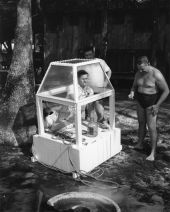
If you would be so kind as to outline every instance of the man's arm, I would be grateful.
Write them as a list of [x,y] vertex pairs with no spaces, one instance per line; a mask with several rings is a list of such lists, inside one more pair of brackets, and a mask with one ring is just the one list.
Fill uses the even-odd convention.
[[168,86],[164,77],[160,71],[156,69],[154,73],[156,82],[156,84],[161,91],[161,94],[159,99],[158,100],[156,105],[159,107],[165,100],[169,94],[169,90]]
[[131,99],[134,99],[135,92],[137,88],[137,82],[136,84],[137,80],[137,74],[136,72],[134,79],[131,89],[130,94],[127,96]]
[[103,59],[100,59],[100,64],[102,68],[107,75],[109,79],[110,79],[112,72],[110,68],[107,64]]
[[90,96],[94,94],[94,92],[92,88],[91,87],[87,87],[87,94],[88,92],[87,96]]
[[154,116],[157,115],[159,108],[160,105],[164,102],[167,97],[169,93],[169,89],[167,84],[162,74],[159,70],[155,69],[154,68],[154,72],[155,82],[157,86],[161,91],[161,94],[156,104],[151,107],[152,112]]

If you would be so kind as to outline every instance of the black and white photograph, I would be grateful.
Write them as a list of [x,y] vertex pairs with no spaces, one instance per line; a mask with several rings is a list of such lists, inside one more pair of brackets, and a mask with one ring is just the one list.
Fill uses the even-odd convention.
[[170,0],[0,0],[0,212],[146,212],[170,212]]

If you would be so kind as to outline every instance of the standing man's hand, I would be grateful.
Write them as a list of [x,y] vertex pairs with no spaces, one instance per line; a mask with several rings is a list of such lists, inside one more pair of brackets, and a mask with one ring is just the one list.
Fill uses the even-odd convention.
[[157,115],[158,114],[159,106],[157,105],[153,105],[152,104],[151,109],[153,116]]
[[129,99],[133,100],[134,98],[134,90],[133,92],[132,90],[128,96]]

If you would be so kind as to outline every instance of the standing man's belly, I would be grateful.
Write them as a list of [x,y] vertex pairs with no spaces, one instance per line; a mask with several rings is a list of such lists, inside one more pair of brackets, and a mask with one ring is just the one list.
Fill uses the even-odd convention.
[[149,94],[153,94],[157,93],[157,90],[155,86],[148,86],[146,87],[142,86],[138,86],[137,92],[138,91],[140,93]]

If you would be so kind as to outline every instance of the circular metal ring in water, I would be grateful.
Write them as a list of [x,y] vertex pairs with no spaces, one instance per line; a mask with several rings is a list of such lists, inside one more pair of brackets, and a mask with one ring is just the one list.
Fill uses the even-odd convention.
[[63,193],[59,195],[57,195],[49,199],[47,203],[51,206],[60,211],[64,211],[72,209],[72,211],[83,211],[94,212],[92,211],[101,212],[99,211],[106,212],[121,212],[121,211],[118,205],[112,200],[102,195],[90,192],[69,192],[67,193]]

